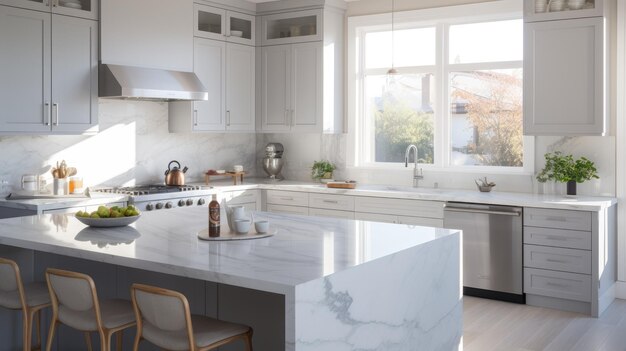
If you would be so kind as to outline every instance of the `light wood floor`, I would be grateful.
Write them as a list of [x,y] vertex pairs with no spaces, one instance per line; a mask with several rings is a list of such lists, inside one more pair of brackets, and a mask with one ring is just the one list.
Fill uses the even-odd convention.
[[542,350],[553,351],[626,351],[626,300],[617,300],[597,319],[580,314],[470,297],[465,296],[464,301],[464,351],[487,351],[491,350],[514,351],[538,351]]

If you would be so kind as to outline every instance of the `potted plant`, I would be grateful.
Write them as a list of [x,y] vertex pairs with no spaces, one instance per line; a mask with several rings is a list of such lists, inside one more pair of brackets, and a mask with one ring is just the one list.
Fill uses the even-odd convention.
[[567,195],[576,195],[576,183],[582,183],[587,180],[595,179],[599,179],[594,162],[584,157],[575,160],[572,155],[564,155],[558,151],[553,153],[548,153],[544,155],[546,162],[544,169],[537,175],[536,179],[540,182],[544,183],[549,180],[553,180],[559,182],[567,183]]
[[328,161],[321,160],[323,161],[314,161],[312,168],[312,178],[316,180],[327,179],[332,179],[332,172],[336,169],[335,165]]

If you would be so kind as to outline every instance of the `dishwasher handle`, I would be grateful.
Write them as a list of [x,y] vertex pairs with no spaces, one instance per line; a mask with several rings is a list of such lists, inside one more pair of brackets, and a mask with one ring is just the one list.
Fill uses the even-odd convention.
[[462,208],[458,207],[451,206],[446,204],[445,206],[444,204],[444,211],[458,212],[473,213],[486,214],[493,215],[516,216],[521,216],[521,212],[517,211],[510,212],[504,211],[483,210],[479,209]]

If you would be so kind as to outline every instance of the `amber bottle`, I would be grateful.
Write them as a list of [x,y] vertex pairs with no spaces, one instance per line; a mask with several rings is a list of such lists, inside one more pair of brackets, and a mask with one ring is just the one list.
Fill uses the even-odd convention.
[[220,237],[220,206],[217,200],[217,196],[214,194],[211,201],[209,205],[209,237]]

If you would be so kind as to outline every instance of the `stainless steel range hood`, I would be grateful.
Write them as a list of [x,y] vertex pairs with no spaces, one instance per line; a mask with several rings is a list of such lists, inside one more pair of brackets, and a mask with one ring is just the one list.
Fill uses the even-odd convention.
[[108,64],[99,64],[99,97],[108,98],[150,100],[170,101],[185,100],[208,100],[208,92],[195,74],[191,72],[184,72]]

